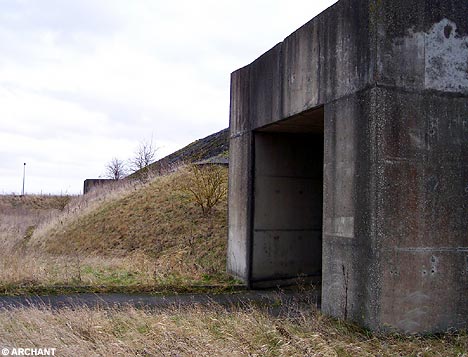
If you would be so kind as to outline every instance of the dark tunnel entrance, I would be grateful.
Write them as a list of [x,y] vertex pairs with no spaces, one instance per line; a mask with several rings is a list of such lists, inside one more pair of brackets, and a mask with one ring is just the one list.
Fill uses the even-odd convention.
[[321,282],[322,260],[323,177],[324,137],[324,119],[323,106],[292,117],[260,129],[254,132],[254,172],[253,195],[254,205],[250,279],[252,287],[293,284],[298,278],[317,282]]

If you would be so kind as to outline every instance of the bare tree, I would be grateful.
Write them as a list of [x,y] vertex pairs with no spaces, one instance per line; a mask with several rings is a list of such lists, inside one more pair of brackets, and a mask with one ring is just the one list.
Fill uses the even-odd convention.
[[106,177],[116,180],[122,179],[122,178],[126,176],[127,172],[127,170],[126,165],[124,161],[114,157],[106,166]]
[[137,171],[145,168],[153,162],[155,161],[157,148],[155,148],[153,144],[152,138],[150,141],[145,140],[140,142],[138,147],[135,152],[134,157],[129,160],[132,171]]

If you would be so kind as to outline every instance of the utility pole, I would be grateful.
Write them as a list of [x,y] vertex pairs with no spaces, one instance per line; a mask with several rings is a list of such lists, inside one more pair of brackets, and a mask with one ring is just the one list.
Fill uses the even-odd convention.
[[24,163],[23,170],[23,181],[22,192],[22,196],[24,196],[25,180],[25,171],[26,163]]

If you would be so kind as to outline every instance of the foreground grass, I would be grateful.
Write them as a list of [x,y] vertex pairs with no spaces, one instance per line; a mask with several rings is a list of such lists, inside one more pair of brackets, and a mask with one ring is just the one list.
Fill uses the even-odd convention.
[[250,306],[225,308],[213,304],[208,307],[174,308],[157,311],[141,310],[129,307],[120,310],[79,308],[54,311],[48,309],[26,308],[0,312],[0,347],[12,347],[31,346],[57,348],[57,355],[104,356],[116,355],[123,356],[150,356],[154,355],[177,356],[210,355],[219,356],[237,355],[266,356],[466,356],[468,345],[468,335],[464,333],[427,337],[406,337],[398,335],[381,336],[372,334],[353,325],[325,317],[310,307],[290,307],[282,315],[274,317],[261,307]]

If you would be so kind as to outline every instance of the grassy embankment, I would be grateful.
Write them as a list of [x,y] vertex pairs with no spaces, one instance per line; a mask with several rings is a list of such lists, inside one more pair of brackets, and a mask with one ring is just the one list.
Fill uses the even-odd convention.
[[[189,291],[203,290],[205,286],[218,286],[221,290],[236,283],[225,274],[226,229],[226,196],[209,215],[203,215],[190,194],[181,187],[191,178],[188,170],[180,170],[170,175],[155,177],[147,183],[122,183],[114,187],[106,187],[88,195],[69,198],[65,197],[29,196],[21,197],[5,196],[1,198],[0,245],[0,293],[7,294],[42,293],[57,293],[83,291],[101,292],[118,291],[130,292]],[[223,169],[223,176],[227,181],[227,170]]]

